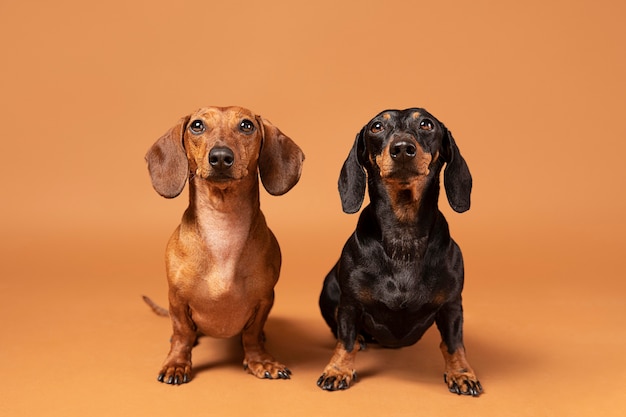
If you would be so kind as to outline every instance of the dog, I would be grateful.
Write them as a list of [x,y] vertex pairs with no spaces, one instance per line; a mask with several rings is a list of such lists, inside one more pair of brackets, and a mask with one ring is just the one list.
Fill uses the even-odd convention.
[[207,107],[182,118],[150,148],[145,157],[153,187],[162,197],[173,198],[180,195],[188,179],[190,201],[180,224],[169,240],[166,251],[166,266],[169,289],[169,314],[173,328],[170,350],[158,375],[158,381],[175,385],[186,383],[191,380],[191,351],[199,334],[220,338],[229,338],[240,334],[244,352],[244,369],[259,378],[274,379],[290,379],[291,371],[266,351],[263,328],[274,301],[274,287],[277,282],[281,265],[281,254],[278,242],[268,227],[260,207],[259,175],[264,188],[271,194],[277,196],[288,192],[299,180],[305,155],[298,145],[267,120],[242,107]]
[[398,348],[415,344],[435,322],[443,339],[440,346],[445,360],[444,381],[452,393],[479,396],[484,390],[467,360],[463,340],[463,319],[461,295],[464,277],[463,261],[460,249],[450,236],[447,222],[438,208],[441,171],[445,164],[444,185],[450,206],[459,213],[469,210],[472,176],[449,130],[422,107],[404,110],[386,110],[376,116],[359,132],[340,173],[338,185],[343,211],[355,214],[362,206],[367,183],[370,204],[361,212],[355,231],[346,242],[340,257],[325,279],[319,301],[321,313],[337,339],[333,355],[317,383],[320,388],[331,391],[348,389],[357,377],[354,367],[356,352],[367,342],[374,342],[384,347]]

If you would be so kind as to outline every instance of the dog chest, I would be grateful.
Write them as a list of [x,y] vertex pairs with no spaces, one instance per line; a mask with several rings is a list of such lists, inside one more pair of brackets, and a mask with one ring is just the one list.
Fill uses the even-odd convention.
[[206,299],[190,300],[189,306],[191,318],[201,333],[207,336],[219,338],[225,338],[232,337],[240,333],[253,316],[255,311],[255,306],[248,300],[231,296],[221,297],[217,299]]
[[419,309],[423,305],[428,303],[432,298],[432,292],[417,275],[413,276],[410,274],[382,274],[373,280],[369,280],[369,285],[362,292],[370,293],[369,302],[364,303],[374,306],[383,306],[391,311],[412,310]]
[[376,339],[378,343],[385,347],[390,347],[395,348],[400,347],[409,346],[417,342],[434,322],[437,307],[430,305],[424,305],[416,310],[393,310],[386,308],[366,309],[362,316],[362,325],[365,331]]

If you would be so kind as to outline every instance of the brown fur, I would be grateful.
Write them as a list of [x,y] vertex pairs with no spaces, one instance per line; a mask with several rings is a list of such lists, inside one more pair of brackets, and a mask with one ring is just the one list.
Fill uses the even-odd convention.
[[349,352],[342,342],[338,340],[333,355],[329,363],[324,370],[322,375],[318,381],[318,385],[325,390],[341,390],[346,389],[358,378],[355,369],[355,361],[357,349],[353,349]]
[[445,367],[444,380],[448,386],[449,390],[458,394],[471,395],[475,396],[482,391],[482,387],[466,358],[465,349],[462,345],[451,353],[444,342],[439,345],[445,361]]
[[[240,107],[202,109],[182,119],[153,145],[146,155],[154,189],[168,199],[180,194],[188,177],[190,186],[190,202],[180,224],[170,239],[166,251],[166,265],[169,288],[169,311],[173,327],[170,351],[159,373],[159,380],[171,384],[185,383],[190,379],[191,351],[198,333],[214,337],[225,338],[241,334],[244,351],[244,368],[259,378],[289,378],[290,371],[265,351],[263,327],[274,301],[274,287],[278,279],[281,263],[280,248],[260,209],[259,192],[259,172],[265,188],[273,195],[283,195],[299,181],[304,155],[298,146],[269,122]],[[209,163],[209,154],[215,147],[228,148],[233,154],[233,165],[220,171]],[[206,131],[194,135],[189,128],[196,119],[203,122]],[[255,125],[253,132],[243,133],[240,128],[243,119]]]
[[413,222],[416,218],[423,193],[424,188],[427,184],[427,177],[430,172],[430,167],[434,160],[433,156],[429,153],[423,151],[420,145],[414,140],[410,138],[410,142],[417,148],[417,156],[411,160],[411,165],[410,170],[414,171],[417,175],[410,178],[396,177],[397,165],[391,156],[390,148],[393,142],[390,142],[383,148],[382,153],[374,157],[370,156],[371,163],[377,166],[380,171],[381,178],[391,201],[393,210],[397,219],[401,222]]

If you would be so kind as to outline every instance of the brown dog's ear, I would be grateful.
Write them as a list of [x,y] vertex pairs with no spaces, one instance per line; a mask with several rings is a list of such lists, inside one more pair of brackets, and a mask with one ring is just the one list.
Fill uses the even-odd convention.
[[364,151],[364,141],[363,137],[365,128],[363,128],[359,134],[357,134],[354,144],[350,151],[348,156],[343,165],[339,176],[338,185],[343,211],[350,214],[355,213],[360,209],[364,200],[367,176],[362,163],[362,155]]
[[277,196],[287,193],[299,180],[301,175],[303,163],[305,158],[303,152],[295,142],[285,135],[276,127],[269,122],[257,116],[257,120],[262,128],[263,138],[258,164],[261,180],[265,188],[271,195]]
[[444,127],[443,149],[444,149],[443,155],[447,164],[444,173],[444,185],[450,206],[457,212],[461,213],[467,211],[470,207],[470,197],[472,186],[472,178],[468,167],[457,146],[451,133]]
[[183,136],[185,128],[189,120],[189,115],[177,121],[179,122],[156,141],[153,146],[149,149],[145,157],[154,189],[162,196],[168,198],[173,198],[179,195],[182,191],[185,185],[188,174],[188,162],[183,145]]

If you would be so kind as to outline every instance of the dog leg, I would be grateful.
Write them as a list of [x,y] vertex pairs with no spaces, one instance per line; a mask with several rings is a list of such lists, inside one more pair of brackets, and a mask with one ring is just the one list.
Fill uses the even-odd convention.
[[450,392],[460,395],[466,395],[479,396],[483,390],[480,382],[477,378],[473,370],[466,359],[464,346],[460,346],[451,352],[443,341],[440,346],[445,362],[444,382],[448,385]]
[[259,378],[268,379],[290,379],[291,371],[284,365],[279,362],[265,350],[264,344],[265,338],[263,327],[267,319],[270,310],[272,306],[272,301],[270,303],[260,306],[257,311],[243,331],[242,336],[242,341],[244,352],[244,369],[251,374]]
[[358,352],[360,343],[355,324],[357,321],[358,313],[354,306],[346,304],[339,304],[337,311],[337,324],[338,340],[332,358],[319,379],[318,378],[317,384],[321,389],[331,391],[348,389],[356,380],[357,376],[354,366],[356,354]]
[[351,350],[348,350],[341,341],[338,341],[332,357],[329,363],[324,370],[320,378],[318,379],[317,384],[321,389],[329,391],[344,390],[350,387],[353,382],[358,378],[354,368],[356,353],[358,349],[356,349],[356,343],[354,343]]
[[440,348],[445,361],[445,366],[444,381],[447,385],[450,392],[460,395],[464,395],[479,396],[483,391],[482,386],[466,358],[465,349],[463,343],[463,325],[462,306],[460,301],[444,306],[437,315],[436,323],[442,337]]
[[336,318],[337,308],[340,300],[341,292],[336,276],[337,265],[331,270],[325,279],[319,299],[319,304],[320,310],[324,319],[330,328],[334,336],[337,337],[337,323]]
[[158,381],[170,384],[177,385],[189,382],[191,378],[191,351],[197,340],[197,334],[195,326],[190,317],[182,311],[184,309],[171,309],[171,315],[173,330],[170,352],[165,360],[161,370],[158,376]]

